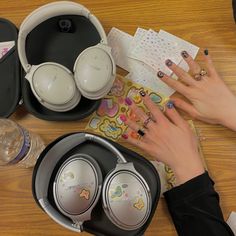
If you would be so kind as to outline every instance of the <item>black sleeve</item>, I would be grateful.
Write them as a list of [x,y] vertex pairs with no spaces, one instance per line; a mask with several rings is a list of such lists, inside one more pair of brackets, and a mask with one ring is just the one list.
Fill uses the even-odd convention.
[[233,0],[232,2],[233,10],[234,18],[236,22],[236,0]]
[[224,220],[221,209],[219,203],[219,196],[214,189],[214,182],[210,178],[206,171],[203,175],[198,176],[187,182],[164,193],[165,198],[168,206],[169,211],[179,236],[234,236],[234,234],[230,228]]

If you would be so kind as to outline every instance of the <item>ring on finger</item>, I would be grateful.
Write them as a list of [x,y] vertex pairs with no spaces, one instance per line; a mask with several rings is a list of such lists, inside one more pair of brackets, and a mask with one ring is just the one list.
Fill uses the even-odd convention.
[[147,129],[147,126],[151,120],[152,122],[153,120],[151,116],[147,116],[149,117],[143,122],[143,127]]
[[137,132],[140,137],[143,137],[145,134],[144,130],[141,129],[140,128]]
[[203,77],[207,75],[207,71],[203,69],[201,69],[200,72],[194,75],[195,80],[200,81],[202,78]]

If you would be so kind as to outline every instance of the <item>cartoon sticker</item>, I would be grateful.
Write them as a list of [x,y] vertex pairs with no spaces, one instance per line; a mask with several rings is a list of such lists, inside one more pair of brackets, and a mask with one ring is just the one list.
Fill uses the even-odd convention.
[[79,196],[82,198],[86,198],[84,199],[89,200],[90,196],[90,191],[85,189],[83,189],[80,194]]
[[144,208],[144,202],[142,198],[139,198],[138,201],[133,204],[133,207],[140,211]]
[[118,185],[115,189],[115,191],[113,190],[111,190],[110,195],[112,199],[121,197],[122,195],[122,188],[119,186]]
[[107,99],[103,99],[100,106],[99,107],[97,111],[97,114],[102,117],[102,116],[106,116],[106,115],[110,117],[114,117],[117,113],[119,109],[119,108],[118,104],[113,101],[113,99],[109,99],[111,98]]
[[111,121],[107,119],[106,118],[102,124],[101,123],[100,129],[105,135],[114,139],[117,139],[122,133],[122,129],[119,127],[117,125],[114,121]]

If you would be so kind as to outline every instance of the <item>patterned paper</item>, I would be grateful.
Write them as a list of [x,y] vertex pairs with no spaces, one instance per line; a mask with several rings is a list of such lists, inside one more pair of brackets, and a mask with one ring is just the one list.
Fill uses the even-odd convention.
[[[179,53],[185,50],[186,51],[193,57],[193,60],[196,57],[199,50],[199,47],[196,46],[178,37],[167,32],[163,30],[160,30],[159,33],[159,37],[163,39],[166,39],[172,42],[178,49],[179,47]],[[182,60],[179,66],[183,69],[188,72],[189,71],[189,67],[187,63],[183,60]]]
[[136,83],[146,87],[157,93],[159,93],[167,97],[171,96],[175,91],[175,90],[171,88],[166,84],[160,80],[157,76],[157,74],[153,69],[142,63],[137,64],[133,65],[132,68],[132,72],[129,73],[126,77],[126,78],[131,80]]
[[[127,127],[119,118],[121,114],[125,114],[128,117],[134,120],[137,120],[137,117],[132,113],[127,105],[125,105],[125,97],[131,97],[136,104],[142,109],[147,112],[145,107],[139,94],[139,90],[143,89],[147,92],[155,103],[162,109],[164,109],[164,105],[168,99],[162,95],[154,92],[147,88],[141,85],[133,83],[133,82],[119,75],[117,75],[115,82],[110,92],[102,101],[100,106],[96,112],[92,115],[85,129],[91,130],[101,135],[111,139],[117,141],[121,136],[127,129]],[[130,135],[134,135],[133,133]]]
[[174,63],[179,64],[182,60],[181,54],[180,53],[179,48],[174,45],[173,42],[166,39],[160,38],[158,33],[152,30],[148,30],[142,38],[129,54],[131,58],[139,60],[143,62],[155,70],[156,72],[160,70],[167,74],[167,75],[171,75],[172,71],[165,65],[165,61],[170,58]]

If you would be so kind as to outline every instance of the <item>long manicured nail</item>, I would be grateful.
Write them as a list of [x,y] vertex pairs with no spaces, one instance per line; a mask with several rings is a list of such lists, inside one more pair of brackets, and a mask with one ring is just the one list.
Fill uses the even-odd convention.
[[173,62],[169,59],[168,60],[167,59],[165,63],[168,67],[172,66]]
[[128,106],[132,105],[132,100],[128,97],[125,98],[125,102]]
[[146,93],[142,88],[139,92],[142,97],[145,97],[146,95]]
[[183,58],[188,58],[189,56],[190,55],[186,52],[188,51],[182,51],[181,54]]
[[123,114],[121,114],[120,117],[121,121],[125,122],[126,120],[127,122],[127,119],[125,115]]
[[122,134],[122,138],[127,139],[128,139],[128,135],[126,134]]
[[170,109],[174,108],[174,102],[173,101],[169,101],[166,105],[168,109]]
[[164,77],[164,73],[162,71],[158,71],[157,75],[159,78],[163,78]]
[[209,53],[208,49],[206,49],[205,48],[204,53],[206,56],[210,54]]

